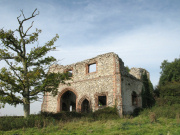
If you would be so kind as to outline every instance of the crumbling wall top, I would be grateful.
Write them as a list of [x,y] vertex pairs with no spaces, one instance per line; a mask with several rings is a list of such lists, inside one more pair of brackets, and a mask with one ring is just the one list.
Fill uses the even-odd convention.
[[124,65],[124,63],[120,57],[119,59],[119,56],[113,52],[109,52],[111,53],[102,54],[97,56],[93,58],[87,59],[83,61],[75,63],[68,65],[52,65],[49,70],[49,72],[65,72],[66,69],[72,69],[74,70],[73,74],[75,75],[80,74],[85,74],[87,72],[85,66],[86,68],[87,64],[90,64],[98,62],[97,67],[98,65],[97,69],[98,73],[97,72],[96,76],[100,76],[110,73],[108,74],[112,74],[114,69],[113,60],[112,58],[114,58],[118,61],[120,69],[116,69],[119,70],[121,75],[126,77],[130,77],[130,78],[138,80],[142,80],[142,76],[145,72],[147,75],[149,79],[149,72],[146,70],[142,68],[134,68],[134,67],[130,69],[130,72],[127,71]]
[[148,71],[142,68],[133,68],[135,67],[131,68],[129,73],[134,76],[138,79],[142,80],[142,75],[147,74],[148,79],[150,79],[150,75]]
[[113,52],[109,52],[109,53],[99,55],[93,58],[87,59],[86,60],[75,63],[68,65],[61,65],[55,64],[50,67],[50,71],[53,71],[55,68],[55,70],[59,70],[59,72],[61,72],[60,69],[69,69],[79,64],[85,64],[95,62],[96,60],[100,60],[102,58],[106,57],[107,58],[111,56],[117,56],[118,58],[118,55]]

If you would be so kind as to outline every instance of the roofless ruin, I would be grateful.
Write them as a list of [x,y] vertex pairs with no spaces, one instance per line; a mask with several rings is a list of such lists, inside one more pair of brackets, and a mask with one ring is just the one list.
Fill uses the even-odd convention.
[[86,112],[95,111],[102,108],[109,106],[111,107],[116,106],[118,111],[119,115],[132,113],[134,109],[138,107],[142,107],[142,102],[141,93],[143,85],[142,80],[142,75],[145,71],[149,74],[145,69],[139,68],[132,68],[129,73],[124,66],[123,61],[119,58],[117,54],[113,53],[106,53],[108,54],[103,54],[93,58],[89,59],[73,64],[64,66],[62,65],[54,65],[50,67],[50,72],[68,72],[71,80],[66,81],[71,85],[64,84],[60,84],[58,88],[58,92],[57,96],[52,96],[51,93],[45,93],[42,105],[41,111],[46,112],[50,112],[57,113],[63,111],[69,111]]

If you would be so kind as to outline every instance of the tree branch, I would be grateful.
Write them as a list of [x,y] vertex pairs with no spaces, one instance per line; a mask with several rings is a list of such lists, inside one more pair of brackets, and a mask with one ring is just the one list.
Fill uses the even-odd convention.
[[25,88],[25,86],[22,80],[18,74],[17,74],[15,70],[17,70],[6,60],[5,60],[7,64],[11,67],[14,73],[19,79],[23,85]]
[[21,22],[19,18],[21,17],[21,13],[17,18],[17,19],[20,25]]
[[37,14],[34,13],[37,11],[37,7],[32,14],[32,16],[28,18],[25,17],[23,11],[21,9],[22,15],[23,13],[24,18],[21,22],[22,24],[23,22],[35,17],[35,16],[39,15],[39,10]]
[[17,52],[19,55],[19,51],[22,52],[21,48],[18,48],[16,44],[15,45],[14,41],[12,41],[9,37],[8,41],[9,40],[15,48],[13,48],[15,52]]
[[23,8],[22,10],[20,10],[25,20],[25,16],[23,12]]
[[14,32],[12,31],[5,32],[4,30],[0,30],[2,36],[3,34],[3,37],[1,37],[1,40],[4,46],[5,46],[18,53],[18,55],[21,51],[22,52],[21,48],[22,47],[18,46],[18,42],[16,38],[14,36]]
[[0,61],[3,60],[14,59],[16,57],[2,57],[1,56]]
[[32,28],[34,21],[32,21],[31,25],[26,31],[24,35],[27,36],[27,32]]
[[20,10],[24,18],[21,22],[19,18],[21,17],[21,14],[18,18],[17,16],[17,19],[20,25],[19,28],[19,30],[18,30],[20,33],[21,38],[24,38],[29,30],[33,25],[33,21],[31,25],[28,29],[27,29],[25,33],[23,32],[23,28],[22,24],[26,21],[30,19],[35,17],[35,16],[39,15],[39,10],[37,14],[34,13],[37,11],[37,8],[36,8],[30,17],[26,18],[23,11],[24,10]]

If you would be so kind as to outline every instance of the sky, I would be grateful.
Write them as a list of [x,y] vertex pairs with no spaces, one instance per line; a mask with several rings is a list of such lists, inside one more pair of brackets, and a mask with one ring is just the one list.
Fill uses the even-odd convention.
[[[158,84],[161,68],[160,70],[161,63],[165,60],[172,61],[176,58],[180,58],[180,0],[0,0],[0,28],[7,30],[14,30],[18,28],[18,23],[17,18],[20,14],[22,9],[26,17],[31,16],[32,12],[36,9],[41,13],[33,19],[34,22],[32,32],[36,28],[41,29],[42,32],[39,38],[39,45],[43,45],[48,41],[52,39],[57,33],[60,37],[55,44],[57,46],[57,50],[48,54],[60,60],[59,64],[66,65],[82,61],[86,59],[92,58],[98,55],[110,52],[116,53],[123,61],[125,66],[142,68],[146,69],[150,74],[150,78],[154,87]],[[9,115],[23,115],[23,107],[20,105],[14,107],[7,105],[2,109],[0,109],[0,116]],[[37,113],[40,111],[42,102],[36,102],[31,104],[31,114]],[[31,25],[31,20],[30,22],[25,24],[25,28]],[[0,68],[3,68],[4,62],[0,61]]]

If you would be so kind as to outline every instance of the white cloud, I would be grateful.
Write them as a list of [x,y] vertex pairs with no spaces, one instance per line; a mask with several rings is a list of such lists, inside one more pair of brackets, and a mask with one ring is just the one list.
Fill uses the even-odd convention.
[[[60,51],[54,53],[54,56],[58,58],[66,58],[61,61],[61,64],[69,64],[93,57],[100,54],[110,52],[114,52],[118,54],[123,60],[125,64],[131,67],[139,67],[146,68],[150,73],[152,72],[154,73],[155,68],[157,70],[156,75],[156,78],[160,77],[159,76],[160,69],[159,68],[161,63],[164,59],[168,59],[172,60],[177,57],[179,56],[180,45],[179,47],[180,40],[177,35],[180,35],[180,30],[179,32],[180,27],[178,25],[170,26],[170,29],[169,26],[170,24],[167,23],[163,25],[157,24],[140,28],[136,30],[130,31],[123,35],[120,34],[115,36],[114,37],[110,35],[106,38],[101,40],[94,44],[88,43],[87,41],[86,46],[80,47],[82,46],[74,46],[68,47],[65,46],[61,48],[59,48]],[[154,79],[155,80],[152,80],[154,85],[158,84],[158,79]],[[152,77],[152,79],[155,78],[155,77]]]

